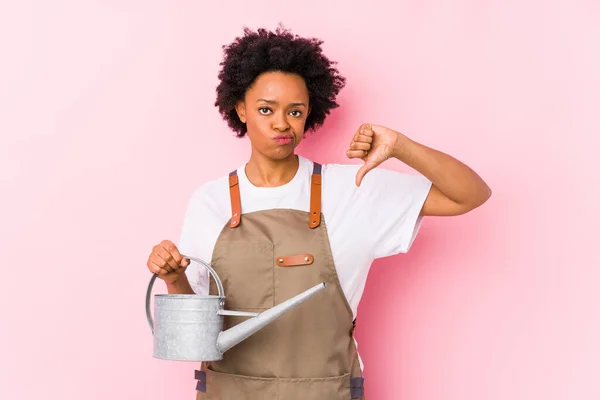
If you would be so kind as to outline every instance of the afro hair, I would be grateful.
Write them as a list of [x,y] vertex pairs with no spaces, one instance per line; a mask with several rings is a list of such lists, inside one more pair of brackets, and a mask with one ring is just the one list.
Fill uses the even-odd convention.
[[305,131],[313,131],[320,127],[332,109],[338,107],[336,96],[345,85],[345,79],[334,66],[335,62],[331,61],[323,54],[321,45],[324,41],[314,38],[302,38],[279,26],[275,32],[262,28],[255,31],[245,28],[243,36],[235,39],[232,43],[223,46],[224,58],[220,64],[221,68],[218,77],[220,82],[216,90],[217,96],[215,104],[223,118],[238,137],[244,137],[247,131],[246,125],[240,121],[235,108],[237,102],[243,100],[247,91],[262,73],[274,71],[297,74],[303,78],[308,88],[311,111],[306,120]]

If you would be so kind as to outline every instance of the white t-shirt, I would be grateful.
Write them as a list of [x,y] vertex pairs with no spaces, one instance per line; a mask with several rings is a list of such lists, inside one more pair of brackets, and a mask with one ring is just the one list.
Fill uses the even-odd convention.
[[[322,175],[322,211],[327,227],[334,262],[341,286],[355,317],[373,259],[408,252],[423,220],[419,215],[432,183],[421,175],[401,173],[381,168],[377,168],[366,174],[360,187],[355,186],[355,178],[360,165],[323,164]],[[189,202],[178,247],[181,253],[210,262],[214,246],[221,231],[231,216],[229,183],[227,175],[203,185],[194,191]],[[278,187],[256,187],[246,177],[244,164],[238,168],[238,172],[242,214],[261,210],[281,208],[310,211],[310,183],[313,170],[313,162],[299,155],[299,168],[293,179],[286,184]],[[196,263],[191,263],[186,272],[191,285],[197,294],[208,294],[209,276],[206,270]]]

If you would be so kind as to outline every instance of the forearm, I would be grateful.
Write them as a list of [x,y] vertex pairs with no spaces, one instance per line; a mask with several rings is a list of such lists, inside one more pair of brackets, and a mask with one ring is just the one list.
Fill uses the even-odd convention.
[[491,196],[491,189],[475,171],[460,161],[444,153],[421,144],[414,141],[400,133],[393,151],[393,156],[414,169],[430,180],[434,186],[448,198],[458,204],[473,208],[477,207],[485,202]]
[[173,282],[166,282],[168,294],[195,294],[189,282],[185,273],[183,273]]

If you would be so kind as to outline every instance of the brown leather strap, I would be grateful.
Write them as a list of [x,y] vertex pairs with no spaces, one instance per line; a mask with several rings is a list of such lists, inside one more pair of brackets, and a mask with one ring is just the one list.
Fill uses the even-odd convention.
[[321,184],[322,180],[321,169],[321,165],[317,163],[314,163],[313,173],[311,180],[310,208],[309,227],[314,229],[320,225],[321,217]]
[[230,228],[234,228],[238,226],[241,220],[241,203],[239,185],[237,171],[234,171],[229,174],[230,199],[231,203],[232,215],[230,222]]
[[282,256],[276,258],[276,265],[283,267],[299,266],[304,265],[309,265],[313,263],[314,259],[313,255],[309,254],[298,254],[294,255]]

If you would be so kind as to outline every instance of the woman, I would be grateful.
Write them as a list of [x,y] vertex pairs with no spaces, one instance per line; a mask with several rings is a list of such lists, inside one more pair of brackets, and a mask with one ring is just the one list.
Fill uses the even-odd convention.
[[[364,160],[362,165],[319,165],[293,152],[305,135],[321,126],[332,108],[337,108],[336,97],[346,82],[322,52],[320,40],[298,37],[280,28],[274,32],[245,30],[244,35],[225,47],[216,104],[225,121],[238,136],[250,138],[251,152],[248,162],[222,178],[205,184],[194,192],[189,203],[179,247],[167,239],[154,247],[146,266],[165,281],[170,294],[217,293],[205,270],[183,258],[181,253],[209,260],[223,281],[229,309],[260,311],[271,307],[323,281],[327,282],[327,289],[228,351],[222,361],[206,363],[196,373],[198,399],[364,399],[362,365],[352,336],[357,309],[370,266],[374,259],[408,251],[424,216],[447,216],[463,214],[481,205],[490,197],[491,191],[482,179],[468,167],[450,156],[417,143],[401,133],[379,125],[362,124],[353,136],[346,157]],[[403,174],[375,167],[390,158],[397,158],[421,174]],[[226,317],[227,328],[240,322],[239,317]]]

